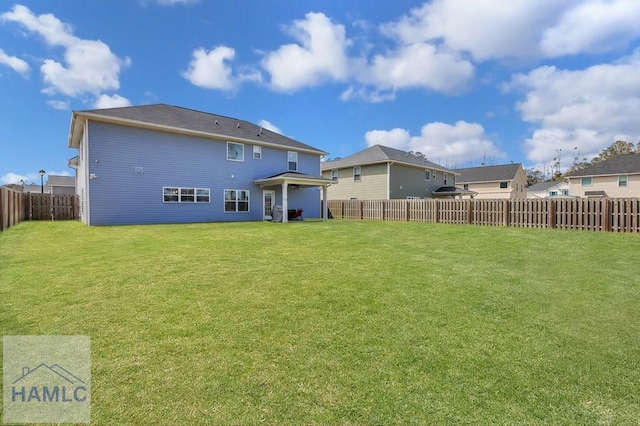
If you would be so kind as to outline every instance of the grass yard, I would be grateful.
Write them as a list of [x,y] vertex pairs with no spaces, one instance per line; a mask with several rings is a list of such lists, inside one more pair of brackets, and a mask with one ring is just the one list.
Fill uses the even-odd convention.
[[406,223],[343,221],[297,223],[233,223],[90,228],[75,222],[27,222],[0,233],[0,328],[3,334],[90,335],[92,340],[92,424],[410,424],[639,424],[640,416],[640,235]]

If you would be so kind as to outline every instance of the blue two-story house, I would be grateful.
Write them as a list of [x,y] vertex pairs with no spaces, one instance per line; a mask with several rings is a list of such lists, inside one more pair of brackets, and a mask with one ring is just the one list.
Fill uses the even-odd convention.
[[289,209],[303,210],[305,218],[326,218],[326,208],[321,212],[321,191],[326,196],[326,188],[331,181],[321,177],[320,164],[323,151],[243,120],[162,104],[72,112],[68,146],[77,150],[77,156],[70,160],[70,166],[76,168],[76,191],[80,199],[80,218],[86,225],[98,225],[208,222],[227,221],[257,221],[271,218],[273,207],[278,204],[283,210],[283,221],[287,221]]

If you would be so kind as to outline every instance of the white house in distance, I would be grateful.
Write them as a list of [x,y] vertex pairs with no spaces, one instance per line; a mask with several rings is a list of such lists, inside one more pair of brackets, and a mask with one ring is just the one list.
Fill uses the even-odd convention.
[[630,198],[640,197],[640,153],[636,153],[616,156],[591,166],[567,176],[570,193],[583,197],[600,196]]
[[527,193],[527,198],[536,199],[552,197],[568,196],[570,195],[569,188],[569,183],[562,181],[547,181],[543,182],[539,182],[529,187]]

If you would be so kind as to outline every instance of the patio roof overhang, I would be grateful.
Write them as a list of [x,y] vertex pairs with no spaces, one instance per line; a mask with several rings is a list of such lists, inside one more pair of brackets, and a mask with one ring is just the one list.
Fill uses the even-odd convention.
[[[320,176],[315,176],[297,172],[285,172],[255,180],[254,183],[262,188],[266,187],[281,186],[282,190],[282,208],[285,213],[282,219],[283,223],[288,221],[286,212],[288,211],[288,190],[289,186],[293,186],[322,187],[323,196],[323,200],[327,200],[327,187],[333,183],[331,179],[324,178]],[[325,201],[322,207],[322,218],[326,221],[328,217],[328,211],[327,202]]]
[[255,180],[254,183],[261,187],[275,186],[285,184],[289,185],[308,186],[318,186],[325,187],[331,185],[332,181],[326,178],[295,172],[286,172],[282,173]]

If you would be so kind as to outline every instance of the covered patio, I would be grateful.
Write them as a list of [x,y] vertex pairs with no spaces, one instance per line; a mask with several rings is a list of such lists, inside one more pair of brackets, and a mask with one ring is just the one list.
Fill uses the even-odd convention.
[[[322,187],[323,200],[327,200],[327,188],[332,182],[330,179],[296,172],[285,172],[253,181],[255,184],[263,188],[280,186],[282,193],[282,209],[284,213],[282,218],[282,222],[288,222],[288,190],[290,186],[295,187]],[[328,218],[328,207],[325,201],[322,205],[322,218],[325,222]]]

